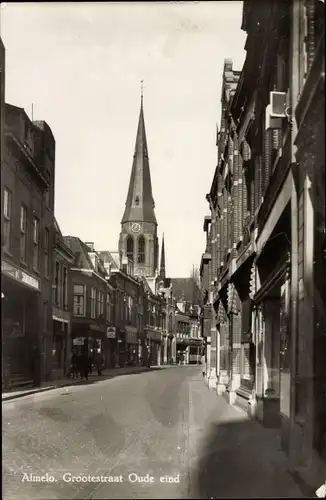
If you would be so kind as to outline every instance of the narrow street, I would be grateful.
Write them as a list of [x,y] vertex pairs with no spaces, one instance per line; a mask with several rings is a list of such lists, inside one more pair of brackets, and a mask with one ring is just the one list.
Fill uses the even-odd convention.
[[[249,421],[243,413],[232,407],[205,387],[199,367],[168,367],[143,373],[126,375],[94,383],[63,388],[3,403],[3,487],[5,500],[32,499],[176,498],[203,498],[304,497],[286,470],[283,456],[271,430],[263,429],[257,422]],[[34,476],[47,475],[45,481],[30,481],[30,474]]]

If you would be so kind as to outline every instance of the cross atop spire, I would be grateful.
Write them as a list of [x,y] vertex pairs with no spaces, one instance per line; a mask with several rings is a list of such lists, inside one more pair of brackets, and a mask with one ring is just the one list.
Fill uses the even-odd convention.
[[143,106],[143,94],[144,86],[144,82],[145,81],[141,80],[141,106]]

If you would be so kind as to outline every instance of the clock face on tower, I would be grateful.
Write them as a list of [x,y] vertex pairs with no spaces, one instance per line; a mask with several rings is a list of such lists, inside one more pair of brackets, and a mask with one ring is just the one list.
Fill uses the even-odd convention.
[[131,229],[134,233],[138,233],[140,231],[141,227],[139,223],[134,223],[131,225]]

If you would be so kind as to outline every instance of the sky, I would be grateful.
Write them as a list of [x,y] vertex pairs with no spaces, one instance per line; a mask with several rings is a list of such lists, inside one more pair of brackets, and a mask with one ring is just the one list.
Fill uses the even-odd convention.
[[217,161],[216,124],[220,122],[221,80],[225,58],[232,58],[234,69],[241,70],[245,56],[245,34],[241,29],[242,2],[236,1],[207,2],[53,3],[1,3],[1,36],[6,49],[6,102],[24,108],[30,118],[47,121],[56,139],[55,214],[63,235],[78,236],[81,240],[94,242],[97,250],[117,250],[121,219],[125,206],[135,144],[140,105],[140,81],[144,79],[144,111],[153,193],[160,241],[164,232],[167,275],[171,277],[189,277],[193,265],[198,266],[205,247],[203,221],[209,210],[205,195],[209,192]]

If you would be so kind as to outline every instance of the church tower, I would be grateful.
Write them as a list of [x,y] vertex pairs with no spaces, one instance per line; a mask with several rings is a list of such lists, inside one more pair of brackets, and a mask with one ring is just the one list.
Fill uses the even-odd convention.
[[119,249],[123,256],[126,256],[134,261],[134,273],[136,276],[155,277],[158,265],[158,250],[157,223],[154,208],[155,206],[153,198],[145,127],[143,105],[143,92],[141,92],[141,102],[139,119],[133,161],[129,187],[124,213],[121,222],[121,229],[119,241]]

